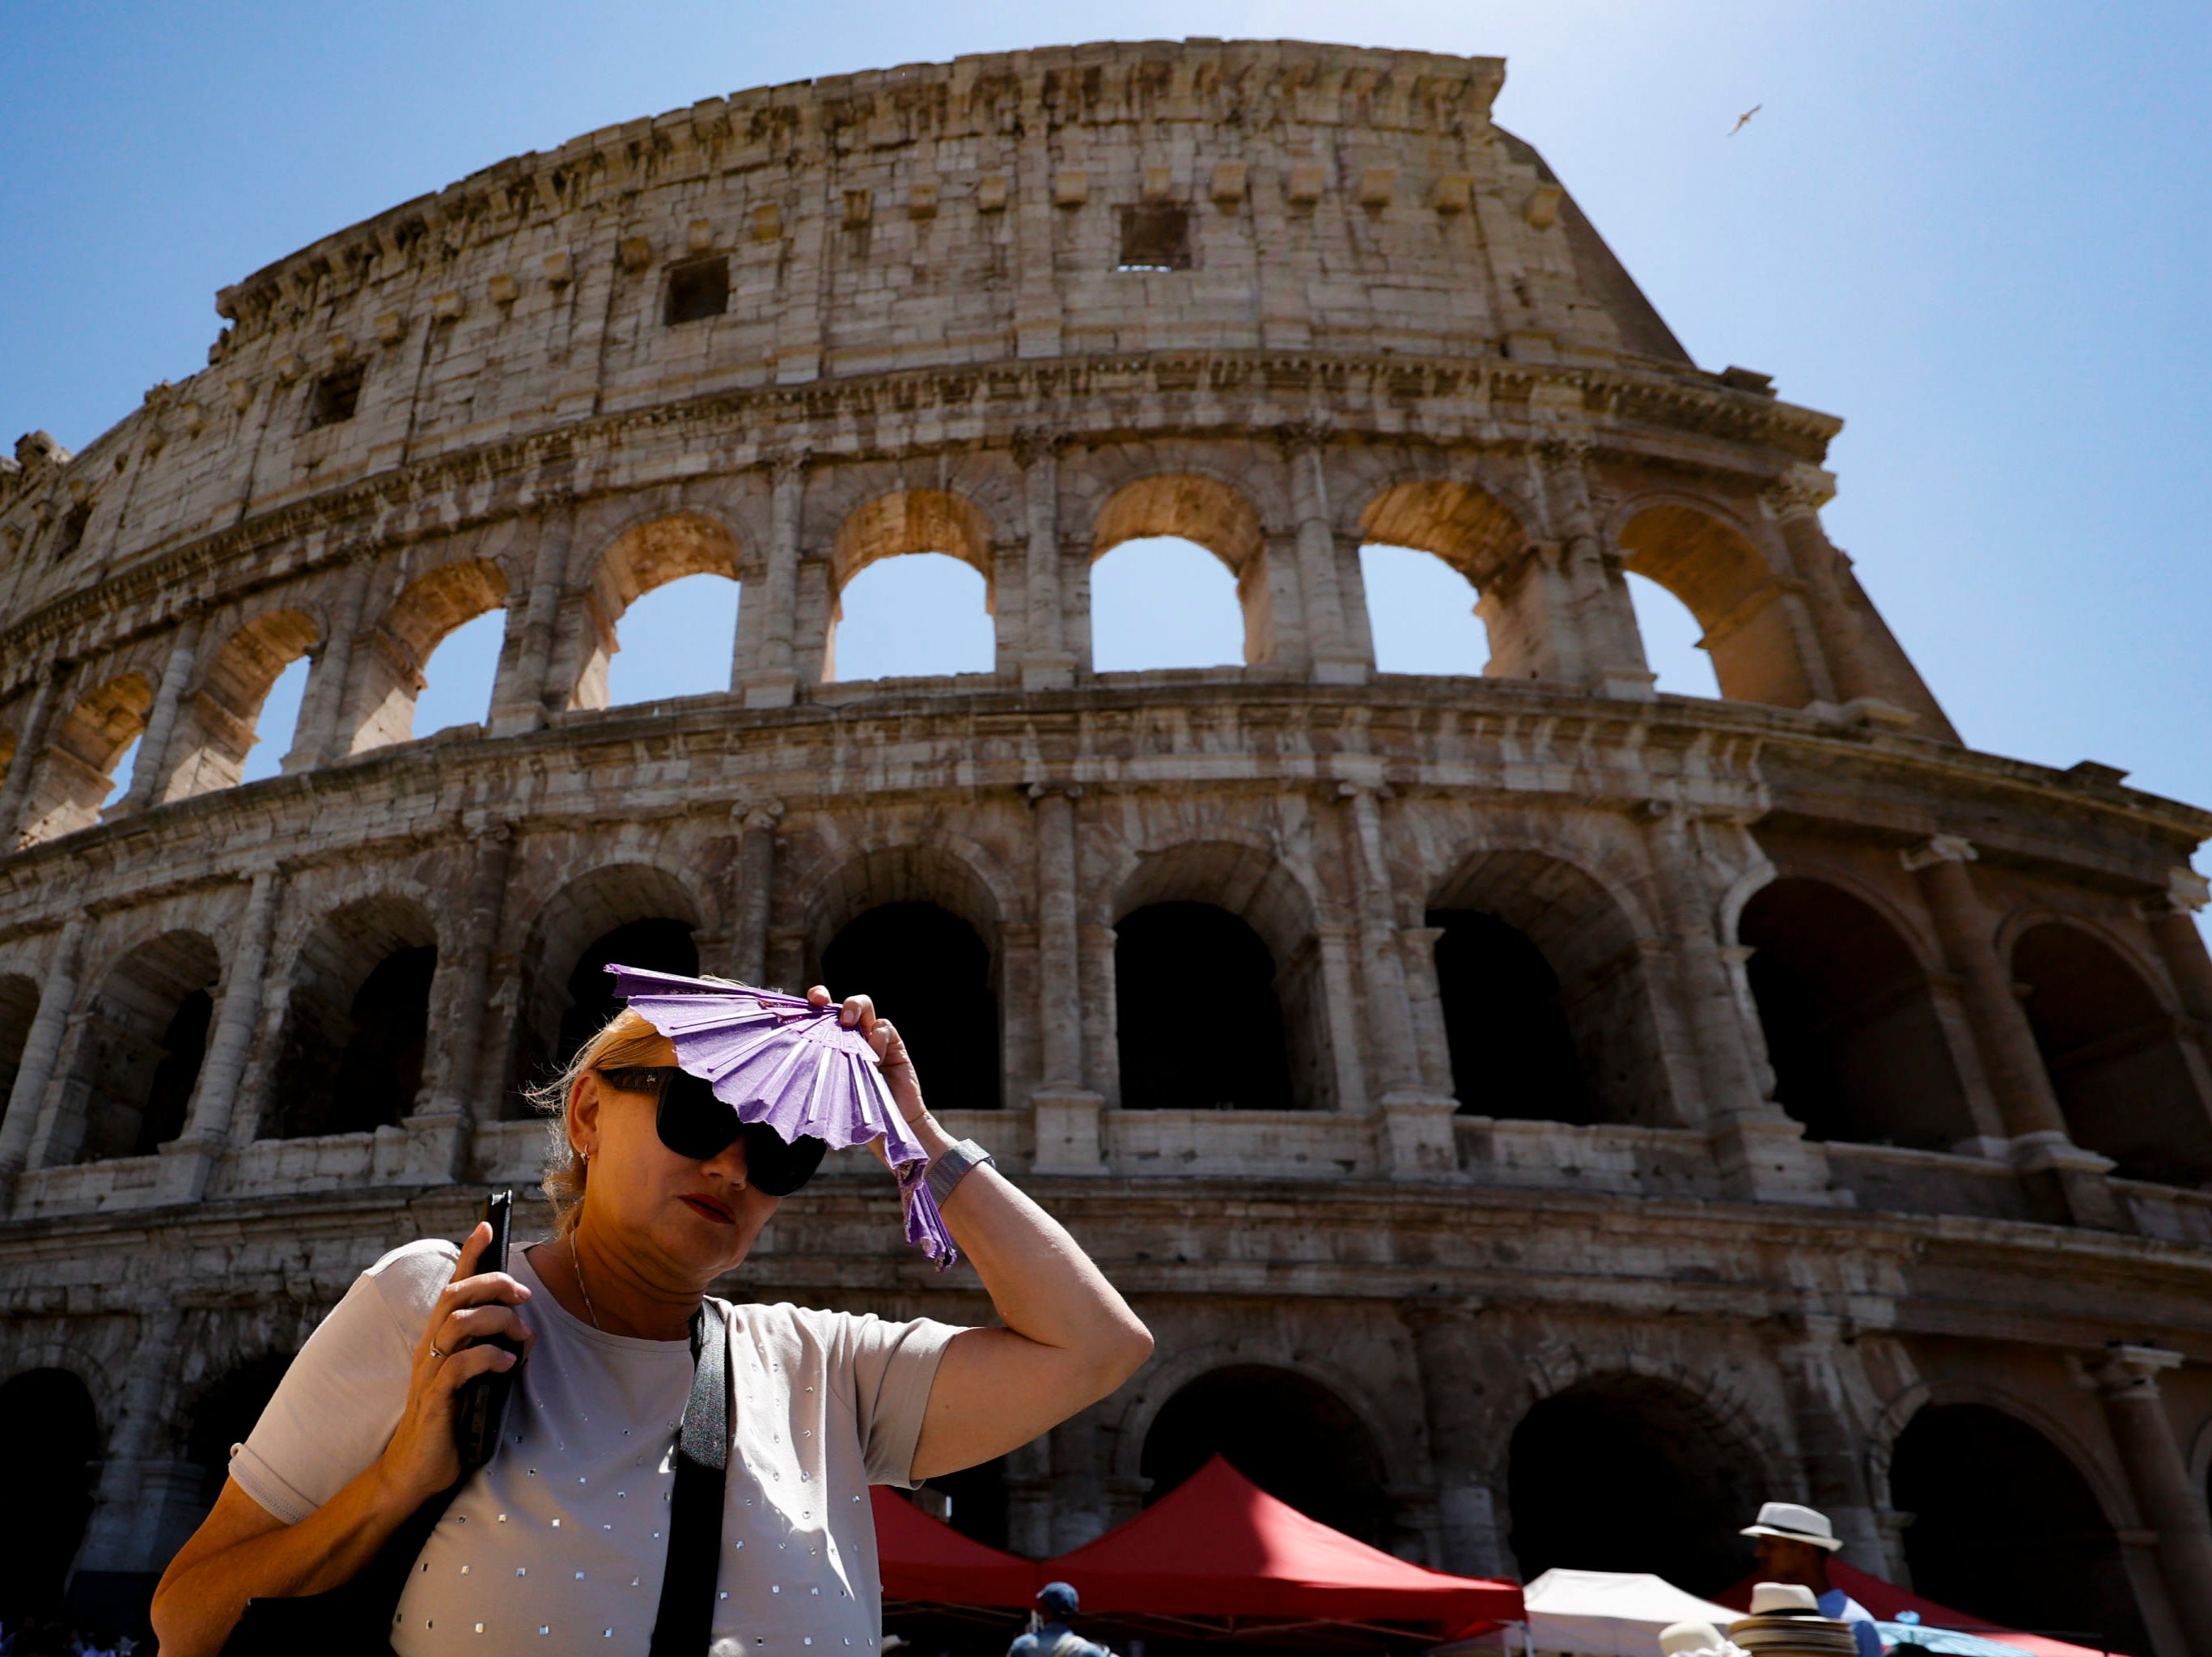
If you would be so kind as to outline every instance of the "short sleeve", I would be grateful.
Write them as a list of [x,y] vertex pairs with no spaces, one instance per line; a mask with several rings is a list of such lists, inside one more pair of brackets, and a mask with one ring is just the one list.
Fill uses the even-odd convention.
[[947,1345],[963,1329],[928,1319],[892,1323],[869,1314],[840,1315],[834,1350],[848,1373],[867,1482],[911,1489],[911,1467],[934,1377]]
[[397,1425],[406,1399],[414,1349],[440,1291],[451,1278],[459,1252],[450,1242],[430,1239],[397,1249],[362,1273],[296,1356],[247,1439],[234,1450],[228,1475],[260,1506],[285,1524],[296,1524],[321,1507],[380,1456]]

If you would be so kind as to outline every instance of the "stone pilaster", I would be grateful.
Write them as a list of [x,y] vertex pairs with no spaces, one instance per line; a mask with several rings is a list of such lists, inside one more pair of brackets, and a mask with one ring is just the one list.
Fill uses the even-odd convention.
[[1560,541],[1556,574],[1565,598],[1555,620],[1575,634],[1576,646],[1559,653],[1578,659],[1577,682],[1594,695],[1620,699],[1649,701],[1655,696],[1656,676],[1650,671],[1619,559],[1604,547],[1588,485],[1588,443],[1563,438],[1540,444],[1541,472]]
[[314,659],[292,750],[282,763],[287,774],[343,759],[350,746],[350,733],[343,731],[343,719],[349,701],[352,659],[362,624],[372,574],[371,561],[362,557],[347,570],[328,617],[328,634]]
[[544,727],[549,716],[548,684],[558,628],[561,600],[567,586],[574,531],[574,508],[565,501],[550,504],[541,511],[538,541],[520,632],[520,644],[509,669],[494,689],[489,732],[493,737],[519,735]]
[[173,1481],[160,1476],[167,1472],[167,1460],[149,1457],[159,1439],[166,1396],[174,1369],[182,1313],[179,1306],[159,1306],[142,1319],[124,1384],[121,1405],[99,1469],[94,1508],[75,1569],[85,1573],[137,1573],[160,1569],[181,1537],[164,1537],[162,1531],[173,1527]]
[[0,1126],[0,1187],[12,1182],[26,1166],[33,1135],[42,1116],[44,1102],[75,1004],[84,944],[91,926],[89,916],[80,911],[67,919],[47,963],[40,986],[40,998]]
[[43,761],[52,726],[74,671],[75,663],[58,660],[49,665],[40,677],[5,780],[0,786],[0,853],[15,849],[31,826],[27,820],[33,785]]
[[1812,617],[1818,645],[1836,696],[1844,703],[1881,695],[1881,677],[1867,652],[1856,618],[1852,616],[1840,581],[1839,553],[1828,540],[1819,516],[1820,509],[1834,494],[1835,478],[1815,466],[1800,465],[1762,495],[1762,505],[1779,529]]
[[1859,1449],[1863,1436],[1856,1426],[1843,1373],[1842,1320],[1820,1314],[1805,1314],[1796,1320],[1803,1338],[1781,1346],[1777,1355],[1796,1431],[1799,1452],[1812,1504],[1829,1516],[1844,1544],[1840,1557],[1858,1569],[1880,1575],[1888,1569],[1887,1552]]
[[1478,1307],[1473,1302],[1455,1301],[1438,1304],[1417,1303],[1402,1313],[1413,1332],[1433,1468],[1441,1569],[1454,1574],[1488,1578],[1514,1575],[1516,1569],[1498,1523],[1497,1497],[1490,1482],[1488,1423],[1477,1402]]
[[2103,1406],[2106,1420],[2142,1518],[2155,1532],[2156,1553],[2173,1612],[2184,1632],[2191,1657],[2212,1657],[2212,1521],[2209,1521],[2202,1490],[2193,1484],[2162,1401],[2157,1376],[2183,1363],[2181,1353],[2164,1349],[2114,1343],[2089,1373]]
[[1019,682],[1024,690],[1063,689],[1073,685],[1077,657],[1067,643],[1075,621],[1064,593],[1058,514],[1058,434],[1029,428],[1016,434],[1014,455],[1023,470],[1026,603],[1024,647],[1018,664]]
[[776,826],[786,811],[781,800],[767,800],[738,806],[740,832],[728,908],[731,918],[730,972],[740,982],[765,986],[769,975],[768,940],[776,857]]
[[741,688],[746,707],[786,707],[795,701],[799,674],[796,630],[798,625],[799,568],[807,454],[787,452],[769,460],[772,480],[771,524],[765,574],[757,601],[763,606],[757,662],[741,674]]
[[1355,648],[1347,633],[1320,433],[1301,426],[1285,433],[1283,441],[1291,509],[1297,530],[1297,562],[1314,682],[1323,683],[1364,683],[1372,672],[1372,658]]
[[1078,899],[1079,875],[1075,818],[1077,787],[1039,784],[1030,788],[1035,836],[1036,888],[1038,924],[1037,1014],[1044,1082],[1032,1096],[1036,1144],[1035,1167],[1040,1173],[1093,1174],[1106,1173],[1100,1119],[1103,1099],[1085,1087],[1084,1021]]
[[123,799],[102,816],[111,819],[159,803],[161,788],[168,771],[168,754],[182,698],[196,669],[204,618],[196,610],[187,615],[176,629],[145,729],[142,734],[130,788]]
[[428,1104],[403,1124],[409,1138],[407,1157],[410,1173],[428,1182],[459,1178],[470,1128],[477,1118],[483,1089],[483,1060],[495,944],[501,926],[515,836],[513,823],[492,818],[472,826],[471,862],[450,978],[442,952],[434,983],[433,1026],[441,1057]]
[[264,981],[283,890],[283,877],[276,868],[265,868],[254,874],[237,935],[236,947],[224,974],[220,1003],[188,1114],[185,1131],[178,1139],[159,1148],[161,1159],[160,1180],[164,1196],[173,1201],[196,1201],[204,1194],[215,1168],[229,1141],[234,1109],[261,1013]]

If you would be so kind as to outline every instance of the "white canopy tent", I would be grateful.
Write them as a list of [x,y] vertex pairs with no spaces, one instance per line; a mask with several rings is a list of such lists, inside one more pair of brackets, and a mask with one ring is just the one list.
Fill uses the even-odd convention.
[[1693,1596],[1653,1575],[1553,1569],[1527,1585],[1524,1593],[1528,1620],[1528,1644],[1536,1651],[1583,1654],[1589,1657],[1660,1657],[1659,1636],[1665,1628],[1683,1621],[1709,1622],[1723,1636],[1741,1613]]

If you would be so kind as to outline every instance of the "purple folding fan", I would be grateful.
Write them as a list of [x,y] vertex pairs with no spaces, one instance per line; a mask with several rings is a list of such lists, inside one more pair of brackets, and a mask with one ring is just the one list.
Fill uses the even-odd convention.
[[766,1125],[788,1144],[809,1136],[837,1150],[882,1139],[901,1192],[907,1238],[945,1270],[958,1253],[925,1181],[928,1157],[895,1104],[872,1047],[860,1030],[840,1025],[838,1004],[818,1009],[803,998],[731,983],[610,964],[617,993],[672,1043],[681,1069],[709,1083],[716,1097],[734,1108],[739,1122]]

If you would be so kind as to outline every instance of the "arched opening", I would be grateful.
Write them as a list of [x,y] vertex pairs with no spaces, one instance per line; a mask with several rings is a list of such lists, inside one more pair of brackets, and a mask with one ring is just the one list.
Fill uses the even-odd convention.
[[32,783],[23,839],[26,845],[54,838],[94,824],[103,807],[126,792],[137,745],[154,701],[153,685],[143,674],[129,673],[112,678],[79,701],[66,716],[56,721],[50,741]]
[[660,916],[623,924],[595,939],[586,947],[567,980],[568,1006],[562,1014],[553,1062],[556,1070],[590,1041],[622,1007],[605,968],[614,963],[694,977],[699,974],[699,957],[690,924]]
[[618,1009],[605,966],[615,963],[693,975],[701,968],[696,934],[703,911],[681,880],[662,867],[636,863],[611,865],[588,872],[555,892],[540,907],[519,955],[519,1008],[509,1072],[513,1083],[505,1107],[511,1114],[527,1114],[521,1089],[550,1078]]
[[896,1024],[911,1053],[927,1097],[937,1108],[999,1108],[1002,1101],[999,1014],[989,950],[971,924],[933,901],[895,901],[872,907],[852,919],[822,953],[823,980],[836,996],[864,992],[872,997],[878,1011]]
[[1875,909],[1856,896],[1818,879],[1786,877],[1763,888],[1745,905],[1739,925],[1739,940],[1753,950],[1747,968],[1775,1077],[1777,1100],[1814,1139],[1946,1150],[1974,1134],[1974,1126],[1923,971],[1903,938]]
[[[1258,512],[1243,493],[1214,479],[1195,475],[1159,475],[1127,483],[1109,499],[1097,519],[1090,577],[1092,667],[1103,672],[1273,662],[1279,658],[1273,574]],[[1221,574],[1225,571],[1236,595],[1232,609]],[[1104,569],[1109,555],[1128,548]],[[1216,568],[1193,549],[1210,554]]]
[[[1656,1574],[1679,1587],[1708,1597],[1739,1577],[1752,1560],[1750,1546],[1737,1533],[1771,1491],[1750,1450],[1692,1395],[1664,1381],[1635,1375],[1610,1375],[1581,1382],[1535,1404],[1516,1427],[1509,1446],[1510,1544],[1525,1581],[1554,1567]],[[1644,1515],[1644,1522],[1623,1522],[1628,1515]]]
[[425,912],[405,899],[383,898],[348,905],[325,919],[310,935],[295,964],[276,1073],[271,1120],[264,1131],[283,1138],[364,1132],[398,1125],[415,1111],[424,1081],[431,991],[438,956],[434,931]]
[[2111,945],[2081,928],[2049,921],[2025,930],[2012,950],[2013,979],[2029,986],[2025,1008],[2074,1141],[2114,1161],[2122,1176],[2189,1187],[2212,1181],[2212,1116],[2181,1048],[2174,1023],[2142,979]]
[[995,586],[989,525],[973,501],[950,491],[914,489],[880,497],[852,511],[841,527],[831,560],[833,597],[821,677],[826,681],[993,672],[996,665]]
[[441,566],[416,579],[396,600],[354,661],[356,721],[349,751],[355,753],[486,719],[505,633],[506,575],[495,563],[477,559]]
[[111,969],[98,991],[92,1017],[86,1018],[47,1159],[52,1162],[87,1162],[148,1154],[180,1132],[205,1052],[220,963],[212,943],[198,934],[177,931],[140,947]]
[[[1150,904],[1123,917],[1116,927],[1115,961],[1121,1103],[1124,1108],[1288,1110],[1297,1108],[1274,958],[1257,932],[1243,918],[1211,902],[1177,901]],[[1177,1011],[1182,986],[1201,986],[1208,1016],[1194,1019]]]
[[739,600],[736,540],[721,524],[700,513],[684,511],[653,519],[625,531],[599,559],[584,619],[591,643],[568,704],[574,707],[600,707],[723,692],[729,689]]
[[155,798],[168,801],[234,786],[245,780],[251,762],[259,775],[275,774],[289,744],[290,728],[270,703],[276,685],[289,673],[294,688],[289,718],[296,724],[299,692],[303,691],[308,652],[319,636],[315,621],[302,612],[287,610],[264,614],[236,629],[207,660],[204,674],[181,706],[176,731],[165,761],[167,772]]
[[1475,609],[1476,591],[1463,573],[1443,560],[1416,549],[1371,543],[1361,547],[1361,566],[1376,665],[1380,671],[1430,675],[1469,675],[1480,672],[1492,654],[1486,626]]
[[1629,519],[1619,536],[1628,574],[1647,578],[1678,599],[1695,616],[1723,697],[1790,707],[1804,707],[1814,695],[1776,573],[1743,533],[1718,517],[1684,504],[1662,504],[1645,507]]
[[280,774],[284,761],[299,740],[298,725],[313,663],[304,653],[287,665],[273,681],[264,701],[257,726],[258,737],[254,748],[247,756],[240,780],[250,783]]
[[37,981],[27,976],[11,974],[0,976],[0,1102],[5,1102],[11,1091],[41,997]]
[[1372,1434],[1349,1405],[1328,1388],[1301,1375],[1269,1366],[1248,1364],[1212,1370],[1186,1385],[1167,1401],[1152,1423],[1140,1453],[1139,1472],[1150,1482],[1146,1502],[1158,1502],[1219,1454],[1255,1485],[1308,1516],[1377,1548],[1389,1546],[1392,1519],[1382,1460]]
[[1478,852],[1433,893],[1426,924],[1440,931],[1435,954],[1438,994],[1461,1111],[1465,1114],[1583,1124],[1672,1125],[1678,1120],[1652,1006],[1651,951],[1620,903],[1592,877],[1565,862],[1528,850]]
[[1656,581],[1633,571],[1627,571],[1625,582],[1649,667],[1655,676],[1655,689],[1668,694],[1720,700],[1723,694],[1713,661],[1704,643],[1704,630],[1687,605]]
[[82,1543],[94,1503],[93,1465],[101,1454],[101,1437],[92,1399],[82,1381],[65,1371],[45,1368],[18,1375],[0,1387],[0,1419],[36,1427],[12,1434],[9,1453],[0,1460],[0,1621],[14,1630],[31,1619],[56,1616],[61,1612],[69,1571]]
[[2113,1531],[2087,1482],[2069,1458],[2034,1428],[1997,1409],[1979,1404],[1929,1405],[1917,1412],[1896,1441],[1890,1462],[1891,1506],[1913,1517],[1903,1537],[1914,1591],[1976,1617],[2129,1653],[2151,1649]]

